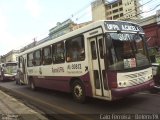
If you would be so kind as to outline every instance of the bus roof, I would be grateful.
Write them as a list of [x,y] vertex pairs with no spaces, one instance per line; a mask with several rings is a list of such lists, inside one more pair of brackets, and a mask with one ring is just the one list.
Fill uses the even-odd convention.
[[139,26],[138,24],[128,21],[114,20],[100,20],[95,22],[94,22],[87,25],[83,27],[70,32],[61,36],[57,38],[55,38],[46,42],[43,43],[36,46],[34,46],[34,47],[20,53],[19,56],[20,56],[27,53],[32,52],[34,50],[41,49],[39,48],[44,47],[60,41],[63,40],[65,40],[74,36],[88,31],[88,30],[92,30],[93,29],[104,25],[104,22],[110,21],[111,22],[117,22],[115,21],[120,22],[125,22],[137,25]]

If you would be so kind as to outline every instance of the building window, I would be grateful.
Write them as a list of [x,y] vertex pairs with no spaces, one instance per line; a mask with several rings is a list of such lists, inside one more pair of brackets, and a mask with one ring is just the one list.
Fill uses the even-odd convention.
[[107,8],[107,10],[111,9],[111,5],[108,5]]
[[112,8],[117,7],[119,5],[116,3],[112,5]]
[[109,13],[108,11],[106,15],[111,15],[112,13],[110,10]]
[[117,13],[118,11],[118,9],[114,10],[113,9],[113,13]]
[[120,16],[121,18],[123,15],[123,13],[121,13]]
[[36,67],[37,66],[41,65],[41,50],[38,50],[34,52],[34,59],[33,63]]
[[123,8],[119,8],[119,11],[123,11]]
[[71,62],[82,61],[85,59],[85,54],[84,43],[84,39],[81,35],[80,37],[77,37],[66,41],[66,51],[67,57],[66,55],[67,62]]
[[119,17],[119,15],[115,15],[114,17],[113,15],[113,19],[118,19]]
[[112,17],[107,17],[107,20],[112,20]]
[[27,56],[27,60],[28,58],[27,63],[28,67],[32,67],[33,65],[33,53],[29,53]]
[[65,61],[65,56],[64,45],[64,41],[60,42],[55,44],[54,43],[52,47],[53,53],[53,63],[58,63],[56,64],[60,63],[64,63]]
[[120,0],[119,5],[122,5],[122,1],[121,2]]
[[43,48],[43,63],[44,65],[48,65],[52,63],[52,59],[51,46],[46,46],[48,47]]

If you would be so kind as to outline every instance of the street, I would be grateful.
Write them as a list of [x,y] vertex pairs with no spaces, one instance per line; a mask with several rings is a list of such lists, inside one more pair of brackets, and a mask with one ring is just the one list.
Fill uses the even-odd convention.
[[160,110],[160,103],[159,105],[160,98],[160,94],[151,94],[148,92],[142,92],[128,97],[120,100],[111,102],[107,101],[99,100],[91,98],[84,104],[77,103],[73,100],[71,95],[65,93],[54,91],[43,89],[38,89],[37,91],[33,91],[28,87],[24,85],[20,86],[15,84],[15,81],[10,81],[6,82],[0,82],[0,89],[13,96],[14,96],[24,102],[25,104],[34,106],[37,110],[43,111],[44,113],[50,117],[60,117],[70,115],[76,115],[76,117],[82,120],[83,119],[92,119],[90,118],[101,119],[107,119],[106,116],[104,117],[105,114],[134,114],[158,114]]

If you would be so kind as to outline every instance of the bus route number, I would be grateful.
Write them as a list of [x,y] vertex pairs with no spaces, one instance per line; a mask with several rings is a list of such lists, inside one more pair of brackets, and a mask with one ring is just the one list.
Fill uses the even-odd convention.
[[72,64],[72,69],[81,69],[81,64]]

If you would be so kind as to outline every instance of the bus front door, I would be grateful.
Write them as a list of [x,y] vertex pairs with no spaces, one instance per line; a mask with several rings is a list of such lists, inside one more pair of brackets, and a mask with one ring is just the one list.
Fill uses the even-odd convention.
[[20,84],[22,83],[23,84],[28,84],[27,72],[25,71],[27,71],[26,68],[26,59],[22,57],[20,57],[21,61],[20,59],[20,65],[21,71],[19,71],[20,73],[19,74],[20,82],[19,80]]
[[90,39],[90,44],[91,60],[91,65],[92,69],[91,74],[91,78],[92,78],[94,82],[93,82],[95,94],[96,96],[100,96],[107,97],[109,100],[110,96],[108,89],[108,85],[107,78],[105,70],[104,55],[104,53],[106,49],[105,50],[105,45],[103,35],[100,36],[98,36]]

